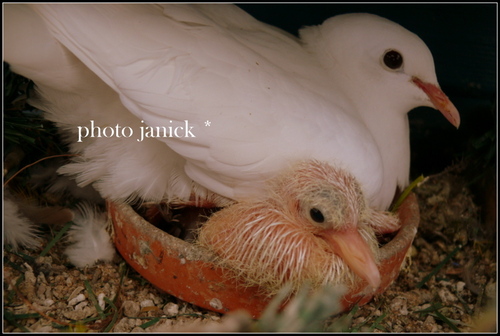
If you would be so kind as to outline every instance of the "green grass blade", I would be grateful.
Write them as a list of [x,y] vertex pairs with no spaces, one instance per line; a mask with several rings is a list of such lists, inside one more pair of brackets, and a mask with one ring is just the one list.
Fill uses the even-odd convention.
[[448,325],[453,331],[457,332],[461,332],[455,324],[456,323],[454,323],[440,312],[438,310],[434,312],[435,317],[436,317]]
[[405,189],[396,202],[395,202],[390,211],[392,212],[396,212],[405,199],[406,199],[413,189],[419,186],[426,178],[425,179],[423,175],[421,175],[416,179]]
[[440,271],[444,265],[446,265],[449,261],[462,247],[462,245],[459,245],[451,252],[427,275],[418,283],[416,285],[417,288],[421,288],[429,279]]
[[42,257],[47,255],[47,254],[50,250],[63,236],[69,229],[74,223],[71,221],[66,224],[49,243],[45,248],[40,254]]
[[85,280],[84,283],[84,285],[86,289],[90,300],[96,309],[101,319],[105,319],[106,318],[106,314],[103,311],[99,304],[96,296],[92,288],[87,280]]

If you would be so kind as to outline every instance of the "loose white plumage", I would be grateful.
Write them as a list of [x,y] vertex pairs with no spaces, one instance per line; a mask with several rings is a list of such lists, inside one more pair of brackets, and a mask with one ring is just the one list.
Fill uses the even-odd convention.
[[97,191],[90,185],[86,186],[83,188],[76,185],[75,180],[67,176],[61,175],[57,173],[58,169],[66,163],[62,160],[55,160],[53,159],[45,165],[36,165],[31,169],[29,171],[29,184],[30,188],[36,189],[60,199],[69,199],[76,200],[79,202],[88,202],[97,205],[104,205],[105,202]]
[[62,225],[74,219],[74,214],[70,209],[60,206],[38,206],[24,196],[10,191],[8,188],[4,188],[3,219],[3,232],[4,243],[10,245],[15,250],[22,246],[26,248],[33,249],[40,246],[38,238],[41,232],[38,228],[40,224],[57,225]]
[[107,262],[111,261],[116,253],[107,229],[108,224],[106,213],[99,212],[94,206],[87,203],[81,203],[73,210],[60,207],[38,207],[30,205],[25,202],[17,203],[9,196],[4,201],[4,219],[4,243],[10,245],[15,251],[22,247],[32,249],[40,247],[38,226],[42,223],[62,225],[72,220],[73,224],[66,236],[71,244],[64,251],[72,264],[78,267],[92,266],[96,262],[100,260]]
[[37,225],[31,221],[20,211],[18,205],[12,200],[4,197],[3,208],[3,235],[4,243],[11,245],[14,250],[16,250],[21,246],[29,248],[37,248],[40,244],[37,239],[38,233]]
[[[299,39],[256,20],[235,6],[211,5],[196,6],[180,5],[6,5],[5,58],[15,71],[35,81],[40,98],[32,102],[48,112],[47,116],[67,132],[72,151],[82,155],[60,171],[66,174],[76,174],[80,185],[93,184],[106,199],[123,200],[138,197],[146,200],[203,199],[212,192],[237,201],[253,197],[263,192],[266,180],[277,174],[293,161],[312,158],[341,165],[358,179],[371,205],[382,210],[389,206],[397,186],[403,187],[408,183],[409,163],[409,148],[407,112],[416,106],[432,106],[440,109],[458,127],[458,112],[438,88],[431,53],[419,38],[393,22],[368,14],[342,15],[326,21],[323,25],[303,29]],[[90,127],[92,121],[99,127],[130,127],[135,136],[88,137],[78,142],[78,126]],[[182,136],[137,140],[141,127],[181,127]],[[398,51],[404,62],[393,69],[394,56],[387,66],[385,55],[390,51]]]
[[74,223],[68,232],[67,237],[72,243],[64,252],[68,257],[71,263],[78,267],[92,266],[95,262],[100,261],[110,262],[115,255],[115,250],[109,234],[107,230],[107,218],[106,213],[101,213],[91,205],[84,203],[78,207],[77,213],[73,221]]

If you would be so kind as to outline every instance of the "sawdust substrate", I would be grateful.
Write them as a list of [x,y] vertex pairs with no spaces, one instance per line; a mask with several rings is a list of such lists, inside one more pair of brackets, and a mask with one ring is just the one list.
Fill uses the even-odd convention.
[[[477,206],[464,180],[454,168],[431,177],[417,189],[421,215],[420,226],[411,251],[411,256],[399,277],[384,293],[356,311],[331,318],[324,323],[325,328],[343,317],[342,329],[348,331],[397,332],[447,332],[492,331],[496,330],[496,223],[489,223],[480,218],[480,211],[486,211]],[[45,332],[88,331],[137,332],[179,330],[188,331],[243,330],[248,322],[243,318],[236,322],[224,319],[222,315],[202,309],[157,290],[118,257],[116,262],[83,269],[72,267],[62,252],[65,246],[63,241],[51,249],[46,257],[38,257],[41,251],[20,250],[24,255],[31,256],[33,260],[4,250],[4,309],[3,332]],[[101,315],[96,309],[91,292],[95,294],[95,300],[103,306],[112,308],[112,314]],[[423,280],[446,258],[450,258],[439,271],[422,284]],[[41,239],[41,247],[48,242]]]

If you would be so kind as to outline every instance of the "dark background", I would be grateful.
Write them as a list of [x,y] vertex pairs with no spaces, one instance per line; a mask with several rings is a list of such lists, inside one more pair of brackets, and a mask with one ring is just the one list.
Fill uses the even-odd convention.
[[433,54],[439,83],[461,114],[461,125],[458,131],[437,111],[424,107],[413,110],[410,114],[412,157],[412,179],[421,174],[428,175],[440,172],[450,164],[465,160],[474,162],[474,169],[496,168],[496,140],[497,118],[496,108],[497,56],[497,4],[488,4],[270,4],[239,4],[237,5],[261,21],[274,25],[294,34],[303,26],[321,24],[325,19],[342,13],[363,12],[376,14],[398,23],[419,36],[426,43]]

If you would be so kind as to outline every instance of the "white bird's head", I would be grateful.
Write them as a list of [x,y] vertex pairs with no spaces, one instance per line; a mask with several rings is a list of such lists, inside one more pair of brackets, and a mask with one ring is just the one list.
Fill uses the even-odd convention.
[[[308,27],[301,30],[301,37],[307,47],[317,55],[324,67],[332,71],[339,80],[338,89],[345,92],[353,102],[366,107],[358,109],[360,114],[367,113],[374,110],[384,110],[404,114],[419,106],[426,106],[438,109],[457,129],[460,123],[459,112],[440,88],[437,79],[432,55],[425,43],[416,35],[396,23],[375,15],[357,13],[340,15],[328,19],[320,26]],[[363,102],[371,103],[370,109]]]

